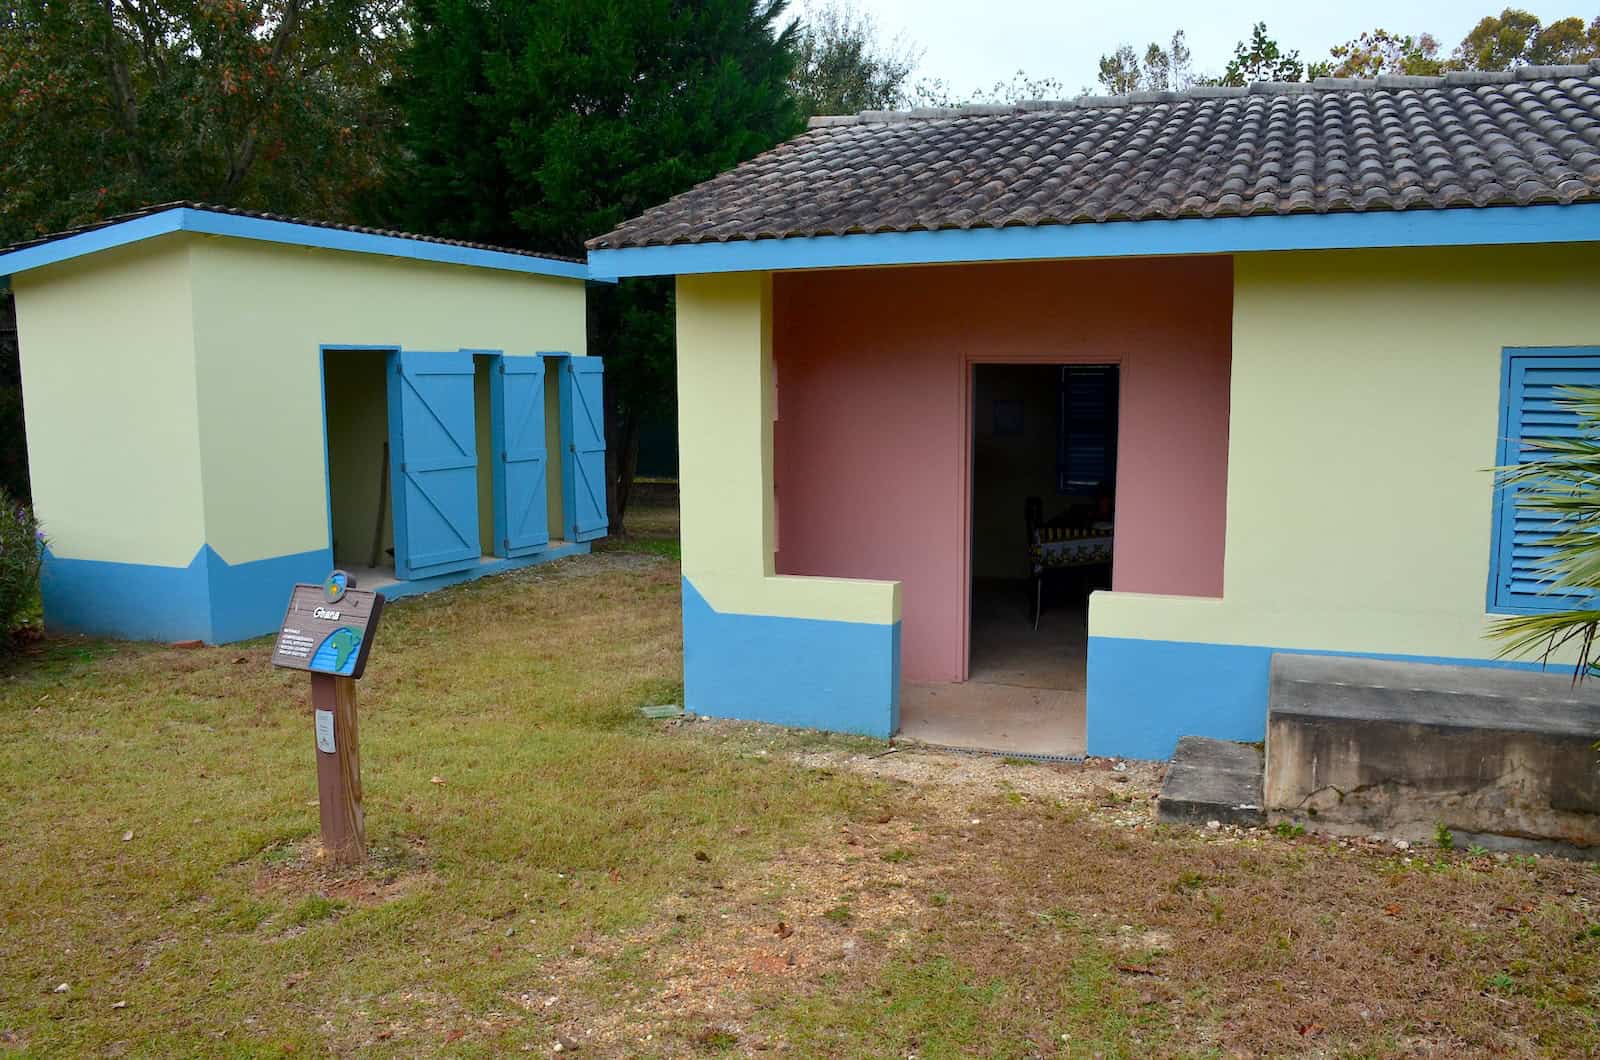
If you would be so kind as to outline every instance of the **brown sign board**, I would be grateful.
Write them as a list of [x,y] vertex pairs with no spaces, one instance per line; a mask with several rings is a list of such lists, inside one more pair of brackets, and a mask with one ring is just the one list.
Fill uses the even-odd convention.
[[354,588],[354,580],[341,571],[334,571],[323,585],[295,584],[273,651],[272,663],[276,666],[353,678],[362,676],[385,600],[379,592]]

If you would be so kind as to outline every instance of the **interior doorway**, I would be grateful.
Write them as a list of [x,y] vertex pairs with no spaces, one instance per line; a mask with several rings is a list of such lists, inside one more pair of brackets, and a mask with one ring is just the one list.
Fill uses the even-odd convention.
[[1114,539],[1118,366],[983,364],[974,366],[971,485],[971,624],[969,640],[969,681],[1043,688],[1082,689],[1088,593],[1109,586]]
[[915,702],[907,701],[904,734],[948,746],[1064,758],[1083,754],[1089,593],[1110,586],[1114,540],[1119,374],[1116,364],[978,364],[972,368],[970,417],[970,595],[967,682],[919,689]]
[[391,351],[380,349],[327,349],[323,357],[325,426],[333,559],[335,566],[355,574],[360,585],[368,587],[395,579],[394,529],[390,488],[390,435],[386,376]]

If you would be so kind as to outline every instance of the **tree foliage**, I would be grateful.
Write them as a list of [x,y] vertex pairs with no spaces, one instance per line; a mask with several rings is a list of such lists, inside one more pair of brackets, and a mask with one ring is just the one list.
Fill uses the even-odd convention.
[[391,122],[378,92],[389,75],[402,28],[396,0],[22,0],[5,5],[0,28],[0,239],[11,241],[160,201],[188,197],[337,219],[350,216],[350,200],[381,180]]
[[1440,45],[1432,35],[1425,33],[1417,36],[1393,34],[1382,28],[1378,28],[1331,49],[1332,62],[1327,65],[1326,73],[1331,76],[1345,78],[1374,78],[1381,75],[1437,76],[1445,70],[1445,61],[1440,56]]
[[944,108],[973,104],[998,105],[1025,101],[1061,98],[1066,92],[1064,84],[1058,79],[1047,77],[1034,77],[1019,69],[1009,78],[963,93],[957,92],[948,80],[941,78],[923,78],[915,82],[906,94],[906,101],[909,106]]
[[884,41],[874,19],[846,2],[811,7],[797,22],[795,38],[796,64],[790,85],[803,116],[855,113],[864,110],[890,108],[905,102],[907,81],[920,59],[920,52],[898,38]]
[[1331,62],[1314,65],[1313,74],[1325,73],[1341,77],[1372,77],[1388,74],[1435,76],[1453,70],[1501,71],[1524,65],[1557,65],[1580,64],[1600,56],[1600,15],[1587,24],[1579,17],[1569,17],[1544,25],[1538,17],[1524,10],[1507,8],[1497,16],[1488,16],[1479,21],[1448,57],[1442,55],[1439,42],[1432,34],[1400,35],[1378,28],[1331,49]]
[[1485,17],[1470,32],[1457,48],[1455,57],[1462,69],[1503,70],[1526,60],[1541,29],[1540,20],[1529,12],[1507,8],[1498,16]]
[[[796,28],[781,28],[783,0],[636,0],[624,5],[605,0],[418,0],[398,98],[405,117],[410,163],[383,206],[395,222],[415,230],[550,252],[582,254],[584,241],[798,132],[801,114],[791,90]],[[590,290],[591,351],[607,357],[608,446],[613,524],[623,526],[639,424],[672,408],[674,355],[670,281],[636,280]]]
[[1600,15],[1587,25],[1579,17],[1569,17],[1544,26],[1538,17],[1524,10],[1507,8],[1498,16],[1487,16],[1475,25],[1457,48],[1453,57],[1456,69],[1503,70],[1526,64],[1558,65],[1584,62],[1600,54]]
[[[194,199],[341,220],[353,217],[353,203],[380,183],[390,151],[391,112],[381,96],[404,32],[399,0],[10,0],[0,5],[0,246],[165,200]],[[13,299],[0,291],[0,486],[18,496],[28,495]]]
[[1175,31],[1166,48],[1154,41],[1147,45],[1142,56],[1130,45],[1122,44],[1112,54],[1100,56],[1097,79],[1109,94],[1122,95],[1137,91],[1182,91],[1193,85],[1192,58],[1184,30]]
[[1257,22],[1252,28],[1249,38],[1236,44],[1234,53],[1221,76],[1214,82],[1221,85],[1239,87],[1255,82],[1298,82],[1304,80],[1306,71],[1297,51],[1285,50],[1268,32],[1265,22]]

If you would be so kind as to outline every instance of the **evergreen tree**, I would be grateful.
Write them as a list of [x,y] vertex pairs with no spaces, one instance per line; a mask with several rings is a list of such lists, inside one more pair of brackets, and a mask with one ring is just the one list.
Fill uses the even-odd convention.
[[[582,255],[585,240],[759,153],[799,130],[801,116],[790,89],[795,27],[779,28],[785,0],[467,0],[418,0],[398,100],[404,113],[411,160],[383,206],[395,223],[423,232],[551,252]],[[590,290],[590,352],[607,357],[608,478],[613,529],[623,528],[640,424],[674,408],[674,353],[670,280],[628,280]]]

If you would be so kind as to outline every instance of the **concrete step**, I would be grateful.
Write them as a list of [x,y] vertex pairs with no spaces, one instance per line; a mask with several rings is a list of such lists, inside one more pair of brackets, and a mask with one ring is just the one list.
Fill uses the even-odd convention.
[[1330,656],[1280,654],[1272,657],[1264,796],[1268,812],[1324,831],[1358,834],[1374,832],[1412,840],[1432,839],[1440,826],[1474,842],[1492,837],[1536,844],[1552,840],[1582,848],[1600,848],[1600,755],[1593,746],[1600,735],[1600,681],[1573,686],[1570,673],[1427,664]]
[[1265,825],[1266,821],[1262,798],[1264,765],[1262,749],[1254,745],[1187,735],[1179,740],[1158,800],[1158,820],[1164,823],[1204,825],[1211,821],[1249,827]]

